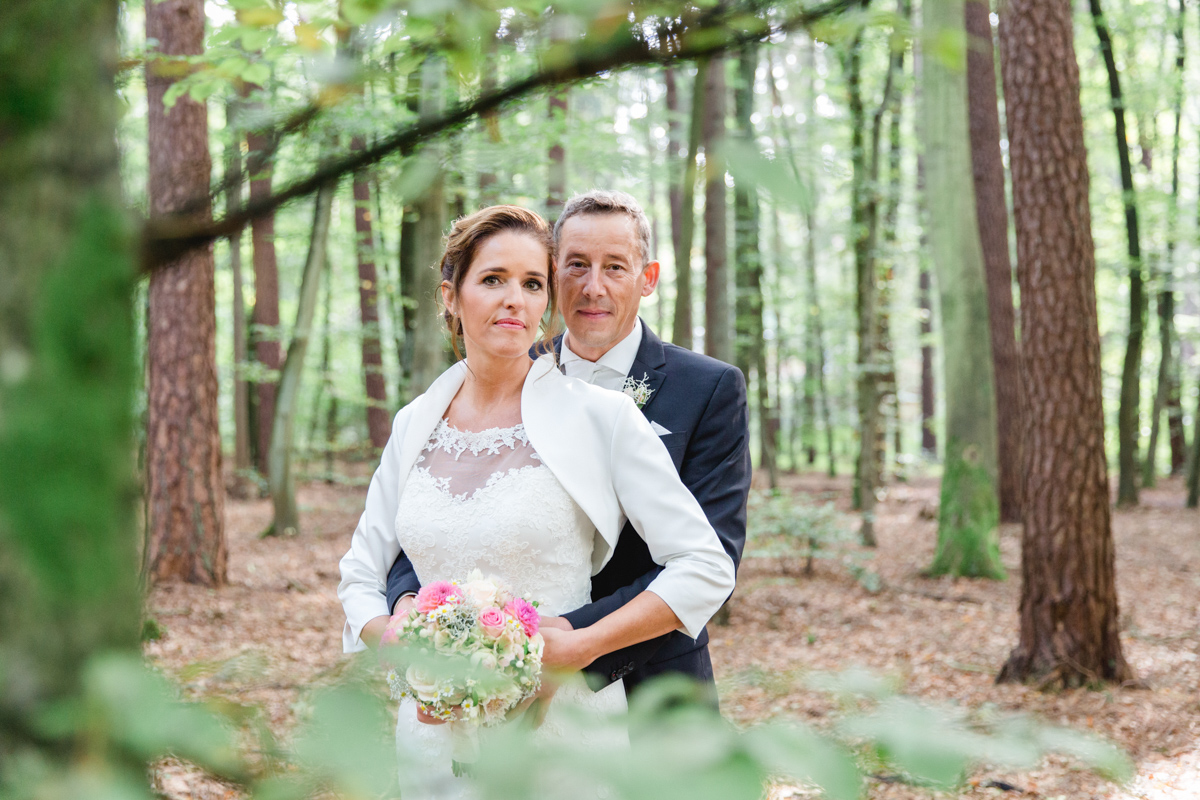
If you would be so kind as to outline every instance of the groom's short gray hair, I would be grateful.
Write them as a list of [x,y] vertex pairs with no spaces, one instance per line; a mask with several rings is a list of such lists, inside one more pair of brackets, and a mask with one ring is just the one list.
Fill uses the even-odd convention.
[[633,224],[641,253],[641,267],[643,268],[651,261],[651,233],[649,221],[641,206],[633,196],[625,192],[614,190],[593,189],[589,192],[571,197],[553,226],[553,239],[556,252],[560,242],[562,227],[566,221],[573,216],[584,214],[619,214],[627,216]]

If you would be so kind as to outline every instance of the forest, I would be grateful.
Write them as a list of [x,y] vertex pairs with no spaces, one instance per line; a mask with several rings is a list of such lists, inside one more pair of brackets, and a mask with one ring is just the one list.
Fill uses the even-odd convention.
[[[628,724],[655,745],[620,773],[619,797],[956,797],[1185,798],[1200,794],[1200,110],[1200,4],[1192,0],[520,0],[6,0],[0,7],[0,797],[389,797],[397,766],[390,704],[377,665],[341,655],[338,569],[396,414],[456,360],[442,321],[437,267],[452,221],[498,202],[531,208],[553,222],[571,197],[595,188],[625,190],[644,206],[662,278],[639,315],[660,338],[739,367],[748,388],[754,477],[737,591],[709,627],[722,716],[687,703],[688,689],[667,683],[634,696]],[[579,776],[610,775],[611,759],[544,751],[518,737],[478,765],[485,797],[574,797],[528,776],[537,758],[559,758]]]

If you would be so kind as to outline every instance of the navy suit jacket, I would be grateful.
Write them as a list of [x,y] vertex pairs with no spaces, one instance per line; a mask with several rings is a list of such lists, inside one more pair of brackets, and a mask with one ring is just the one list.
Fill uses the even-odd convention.
[[[749,421],[745,380],[738,369],[723,362],[665,342],[643,323],[643,339],[629,377],[646,381],[653,394],[641,409],[648,420],[671,432],[660,436],[685,484],[700,504],[736,567],[740,562],[746,536],[746,503],[750,485]],[[623,679],[628,693],[646,679],[665,673],[683,673],[710,685],[714,683],[706,630],[695,640],[678,631],[600,657],[584,670],[594,689]],[[592,603],[564,615],[576,629],[590,625],[625,604],[646,588],[662,569],[651,558],[647,546],[631,525],[625,524],[609,562],[592,580]],[[387,603],[391,609],[402,594],[417,591],[421,587],[410,561],[402,551],[387,577]]]

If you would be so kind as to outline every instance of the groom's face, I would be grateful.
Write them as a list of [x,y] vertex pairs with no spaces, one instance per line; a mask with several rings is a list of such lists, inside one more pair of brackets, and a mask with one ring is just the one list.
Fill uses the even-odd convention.
[[658,281],[658,262],[644,264],[633,220],[622,213],[572,215],[562,226],[558,245],[557,274],[560,310],[568,327],[571,349],[582,358],[595,361],[633,331],[636,324],[640,299],[653,293]]

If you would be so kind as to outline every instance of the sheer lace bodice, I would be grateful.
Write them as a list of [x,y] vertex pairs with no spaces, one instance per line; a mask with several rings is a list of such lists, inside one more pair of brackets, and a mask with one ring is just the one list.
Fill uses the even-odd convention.
[[398,506],[396,528],[400,544],[411,560],[422,584],[437,580],[461,579],[476,568],[517,592],[538,600],[547,614],[559,614],[587,603],[590,596],[590,562],[595,527],[540,460],[521,425],[475,432],[460,431],[442,420],[435,429],[407,481]]
[[[518,593],[539,601],[542,614],[555,615],[580,607],[590,600],[591,560],[595,527],[534,450],[522,425],[475,432],[460,431],[442,419],[434,430],[406,481],[398,504],[395,525],[400,545],[410,559],[421,583],[465,578],[474,568]],[[404,700],[397,719],[397,742],[402,764],[416,758],[426,768],[418,774],[401,772],[405,797],[473,798],[470,787],[452,778],[450,767],[456,723],[436,727],[417,723],[413,701]],[[611,725],[592,730],[569,706],[605,715],[625,710],[624,686],[618,681],[593,694],[580,680],[560,687],[538,732],[539,738],[565,741],[582,748],[628,747],[624,733],[615,736]],[[489,735],[502,735],[503,728],[487,729]]]

